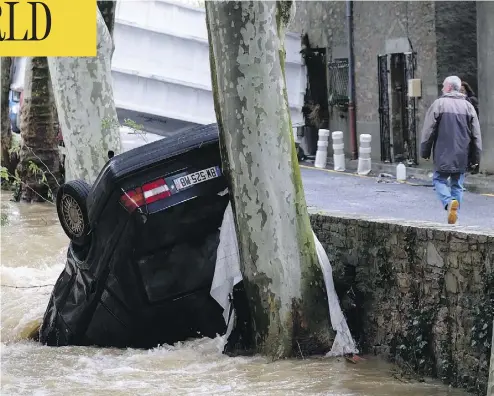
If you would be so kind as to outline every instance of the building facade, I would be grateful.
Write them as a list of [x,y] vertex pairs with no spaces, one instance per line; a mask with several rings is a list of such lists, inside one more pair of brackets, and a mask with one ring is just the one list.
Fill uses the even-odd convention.
[[487,1],[477,2],[478,65],[479,97],[479,109],[483,143],[483,154],[480,166],[482,170],[494,175],[494,23],[494,2]]
[[[411,166],[424,164],[419,155],[420,143],[420,133],[426,111],[440,93],[444,78],[450,75],[456,75],[469,83],[477,93],[478,77],[482,82],[480,86],[481,120],[484,139],[484,156],[493,159],[481,161],[483,169],[494,172],[494,136],[493,123],[494,103],[486,97],[494,92],[483,83],[490,78],[487,65],[493,65],[494,48],[493,26],[487,21],[492,20],[494,2],[467,2],[405,1],[401,2],[369,1],[353,1],[352,13],[356,119],[356,135],[368,134],[372,136],[372,160],[393,163],[402,162]],[[344,100],[336,100],[343,89],[348,91],[348,64],[349,52],[347,28],[348,18],[345,1],[332,1],[304,2],[296,2],[296,12],[289,30],[303,34],[310,47],[322,51],[325,55],[324,63],[327,68],[326,81],[327,90],[329,130],[343,130],[345,137],[345,149],[350,156],[352,149],[349,133],[349,114]],[[414,88],[409,91],[409,79],[419,79],[419,89]],[[308,66],[309,82],[311,71]]]

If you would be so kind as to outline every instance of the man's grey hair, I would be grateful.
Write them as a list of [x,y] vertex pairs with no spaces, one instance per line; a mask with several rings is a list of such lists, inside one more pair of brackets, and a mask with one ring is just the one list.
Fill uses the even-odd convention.
[[461,80],[459,77],[455,76],[448,76],[444,81],[445,83],[449,83],[451,86],[453,91],[460,91],[461,87]]

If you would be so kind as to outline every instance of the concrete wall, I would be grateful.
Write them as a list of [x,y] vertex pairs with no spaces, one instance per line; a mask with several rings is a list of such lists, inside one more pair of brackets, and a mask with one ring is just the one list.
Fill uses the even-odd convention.
[[420,131],[427,108],[437,98],[436,63],[436,43],[434,19],[434,2],[364,2],[355,2],[354,12],[355,16],[355,46],[357,105],[357,134],[367,133],[372,135],[372,147],[373,159],[380,160],[380,136],[379,115],[378,111],[379,103],[377,56],[381,54],[385,54],[415,50],[417,54],[417,69],[415,73],[416,78],[422,79],[422,97],[417,100],[417,141],[420,141]]
[[[327,49],[327,60],[338,58],[348,58],[346,35],[345,1],[296,1],[296,12],[292,22],[288,30],[301,34],[308,33],[309,41],[312,47]],[[344,132],[344,142],[347,153],[350,154],[350,140],[348,132],[348,113],[334,108],[332,112],[330,111],[330,118],[329,122],[331,131],[340,130]],[[328,155],[333,155],[331,144],[328,149]]]
[[437,45],[437,72],[438,92],[440,92],[444,79],[450,75],[456,75],[469,83],[476,93],[477,91],[477,33],[476,2],[467,1],[440,1],[435,3],[435,18]]
[[[435,46],[434,2],[427,1],[415,2],[384,2],[354,1],[354,45],[356,69],[357,134],[368,133],[372,135],[372,156],[374,160],[380,160],[380,134],[378,109],[379,103],[377,56],[385,53],[410,51],[409,41],[418,53],[416,77],[422,79],[423,96],[417,101],[417,139],[420,139],[420,129],[425,112],[437,95],[437,74]],[[329,56],[333,58],[348,57],[346,34],[345,1],[311,2],[296,2],[297,11],[289,30],[303,34],[307,32],[312,45],[318,47],[326,47],[330,49]],[[345,134],[345,148],[348,155],[350,151],[350,140],[348,134],[348,124],[347,113],[335,110],[330,121],[330,130],[343,130]],[[333,155],[330,147],[329,154]]]
[[[288,30],[301,34],[308,34],[311,46],[321,48],[329,47],[332,49],[336,47],[346,45],[345,5],[345,1],[296,1],[296,12]],[[343,56],[347,56],[345,51]]]
[[[422,97],[416,100],[416,121],[417,147],[419,147],[421,130],[426,110],[439,95],[443,79],[449,75],[457,75],[469,82],[475,90],[477,86],[476,15],[476,2],[463,2],[407,1],[402,2],[374,1],[354,1],[354,45],[356,69],[356,88],[357,134],[368,133],[372,135],[372,160],[380,161],[379,95],[377,73],[377,55],[416,50],[417,56],[417,66],[414,77],[422,79]],[[347,57],[345,1],[310,2],[296,2],[297,11],[289,30],[303,34],[308,33],[311,44],[316,47],[327,47],[329,58]],[[330,130],[344,130],[346,154],[350,154],[350,144],[347,113],[335,110],[330,119]],[[489,64],[488,51],[483,56],[485,65]],[[492,117],[492,110],[484,122],[493,122]],[[484,15],[486,30],[488,17]],[[491,133],[493,141],[492,146],[494,151],[494,134]],[[494,155],[491,154],[492,162],[494,168]],[[332,155],[331,145],[328,154]],[[489,104],[494,110],[494,103]]]
[[480,119],[483,142],[483,150],[481,162],[481,169],[494,174],[494,70],[494,2],[482,1],[477,3],[477,21],[478,49],[478,57],[479,105]]
[[373,351],[386,354],[392,359],[422,375],[435,376],[450,384],[468,389],[476,394],[484,396],[486,392],[492,331],[494,298],[494,233],[488,235],[425,224],[395,224],[359,218],[314,214],[311,218],[314,231],[324,246],[331,260],[336,289],[353,335],[365,353]]

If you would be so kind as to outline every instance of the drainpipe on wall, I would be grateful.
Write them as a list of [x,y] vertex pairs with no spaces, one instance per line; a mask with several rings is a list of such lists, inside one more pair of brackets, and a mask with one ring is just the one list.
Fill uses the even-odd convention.
[[357,137],[356,124],[355,101],[355,67],[354,63],[353,28],[353,1],[347,0],[346,3],[347,36],[348,49],[349,91],[349,105],[348,103],[349,121],[350,142],[351,146],[352,156],[354,160],[358,159]]

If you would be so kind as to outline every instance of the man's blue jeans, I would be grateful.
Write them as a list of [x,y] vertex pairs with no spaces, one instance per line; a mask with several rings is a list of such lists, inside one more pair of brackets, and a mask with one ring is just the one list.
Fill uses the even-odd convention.
[[[433,178],[433,182],[437,196],[441,201],[444,208],[447,209],[448,204],[454,199],[461,205],[463,194],[463,187],[465,175],[464,173],[454,173],[434,172]],[[448,178],[450,179],[448,182]]]

